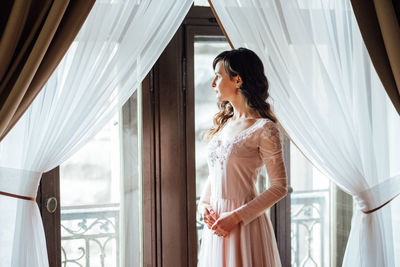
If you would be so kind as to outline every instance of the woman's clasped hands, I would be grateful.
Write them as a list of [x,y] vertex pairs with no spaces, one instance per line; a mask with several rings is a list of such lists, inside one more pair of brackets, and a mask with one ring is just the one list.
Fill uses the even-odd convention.
[[211,206],[209,206],[205,208],[205,210],[203,216],[204,223],[206,224],[209,229],[213,230],[215,234],[221,237],[225,237],[229,235],[229,234],[241,221],[240,217],[234,212],[224,212],[222,213],[218,216]]

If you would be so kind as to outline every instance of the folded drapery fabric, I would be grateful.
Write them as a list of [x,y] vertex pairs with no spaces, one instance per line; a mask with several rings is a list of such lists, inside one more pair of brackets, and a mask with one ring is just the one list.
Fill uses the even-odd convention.
[[35,199],[40,180],[42,173],[39,171],[32,171],[21,169],[8,168],[4,167],[0,167],[1,180],[0,185],[0,191],[3,192],[17,195],[18,196],[23,196],[28,198]]
[[400,194],[400,174],[385,180],[377,185],[373,186],[366,190],[364,190],[355,194],[354,197],[361,211],[367,214],[372,212],[382,207],[387,204],[396,197]]
[[22,115],[37,95],[68,49],[93,6],[94,0],[84,0],[68,1],[64,0],[50,1],[5,0],[0,3],[0,12],[2,20],[7,19],[6,23],[1,23],[0,63],[0,142]]
[[400,1],[382,0],[378,1],[370,0],[350,0],[362,35],[372,61],[386,91],[400,116],[400,26]]
[[[0,143],[0,191],[30,197],[35,197],[41,173],[52,169],[67,159],[80,148],[104,126],[133,93],[147,74],[175,33],[192,4],[192,0],[169,1],[155,0],[133,1],[107,1],[97,1],[79,33],[62,61],[32,104],[11,131]],[[35,202],[0,195],[0,266],[19,267],[23,266],[36,267],[48,266],[44,234],[39,212]]]
[[270,93],[275,113],[285,130],[309,160],[342,189],[354,197],[359,206],[353,217],[352,226],[344,259],[343,266],[396,266],[394,248],[400,241],[398,236],[393,236],[393,223],[392,216],[394,212],[389,204],[369,214],[362,213],[378,208],[400,193],[400,140],[400,119],[388,97],[374,69],[364,44],[349,0],[329,1],[302,1],[298,0],[276,1],[249,1],[219,0],[212,2],[216,12],[235,48],[243,46],[252,49],[262,58],[267,76],[270,82]]

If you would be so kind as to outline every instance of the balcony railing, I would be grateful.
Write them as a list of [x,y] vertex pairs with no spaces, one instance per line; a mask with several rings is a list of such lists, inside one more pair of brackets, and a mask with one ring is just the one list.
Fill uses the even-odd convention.
[[[120,251],[119,244],[119,204],[112,204],[110,205],[100,205],[71,207],[63,208],[61,212],[62,248],[62,267],[77,266],[97,266],[101,267],[106,266],[119,266]],[[300,267],[305,266],[325,266],[324,259],[327,253],[325,243],[326,236],[324,232],[328,226],[329,220],[325,215],[328,208],[329,190],[321,190],[319,191],[313,191],[293,192],[291,195],[291,228],[292,266]],[[200,248],[200,242],[201,232],[204,226],[201,214],[197,213],[196,218],[199,246]],[[198,204],[199,197],[195,200]]]
[[329,221],[327,210],[329,207],[329,190],[318,190],[314,191],[296,191],[291,194],[291,253],[292,267],[315,266],[322,267],[326,266],[325,262],[326,252],[329,256],[329,251],[326,251],[327,247],[325,246],[326,242],[325,238],[329,238]]
[[[109,204],[107,205],[98,205],[71,207],[61,209],[61,217],[62,267],[73,266],[96,266],[102,267],[107,266],[119,266],[119,204]],[[106,263],[112,262],[112,265]]]

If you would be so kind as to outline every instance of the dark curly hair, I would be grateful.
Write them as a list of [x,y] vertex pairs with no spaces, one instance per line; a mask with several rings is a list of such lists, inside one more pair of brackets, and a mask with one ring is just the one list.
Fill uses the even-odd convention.
[[[244,48],[238,48],[220,53],[213,61],[213,70],[219,61],[223,61],[225,70],[232,79],[238,75],[241,77],[242,81],[239,91],[246,99],[247,106],[257,112],[262,118],[267,118],[276,123],[277,120],[271,109],[270,104],[265,101],[269,98],[268,88],[269,86],[267,78],[264,73],[264,67],[260,58],[251,50]],[[214,117],[213,121],[214,125],[208,131],[205,138],[208,142],[213,135],[220,131],[229,118],[233,117],[233,107],[229,101],[218,101],[219,112]]]

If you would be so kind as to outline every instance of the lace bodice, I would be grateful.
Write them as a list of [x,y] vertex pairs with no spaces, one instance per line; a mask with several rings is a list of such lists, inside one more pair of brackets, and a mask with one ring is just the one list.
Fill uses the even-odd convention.
[[257,130],[261,120],[257,120],[257,121],[247,128],[232,138],[225,140],[220,138],[220,134],[218,133],[212,138],[211,143],[211,147],[215,147],[215,149],[209,149],[209,159],[213,166],[217,161],[222,165],[222,164],[227,158],[231,153],[236,153],[240,150],[238,148],[242,146],[244,142],[253,132]]
[[[285,168],[282,153],[281,139],[279,131],[275,123],[268,119],[262,118],[232,138],[221,139],[218,133],[214,136],[208,145],[208,154],[209,176],[201,196],[200,205],[200,209],[210,204],[210,198],[225,199],[243,203],[240,207],[234,210],[242,220],[244,224],[248,224],[266,210],[286,195],[287,191],[286,187],[287,183]],[[256,188],[257,177],[264,163],[266,166],[270,185],[268,189],[259,195],[257,195]]]

